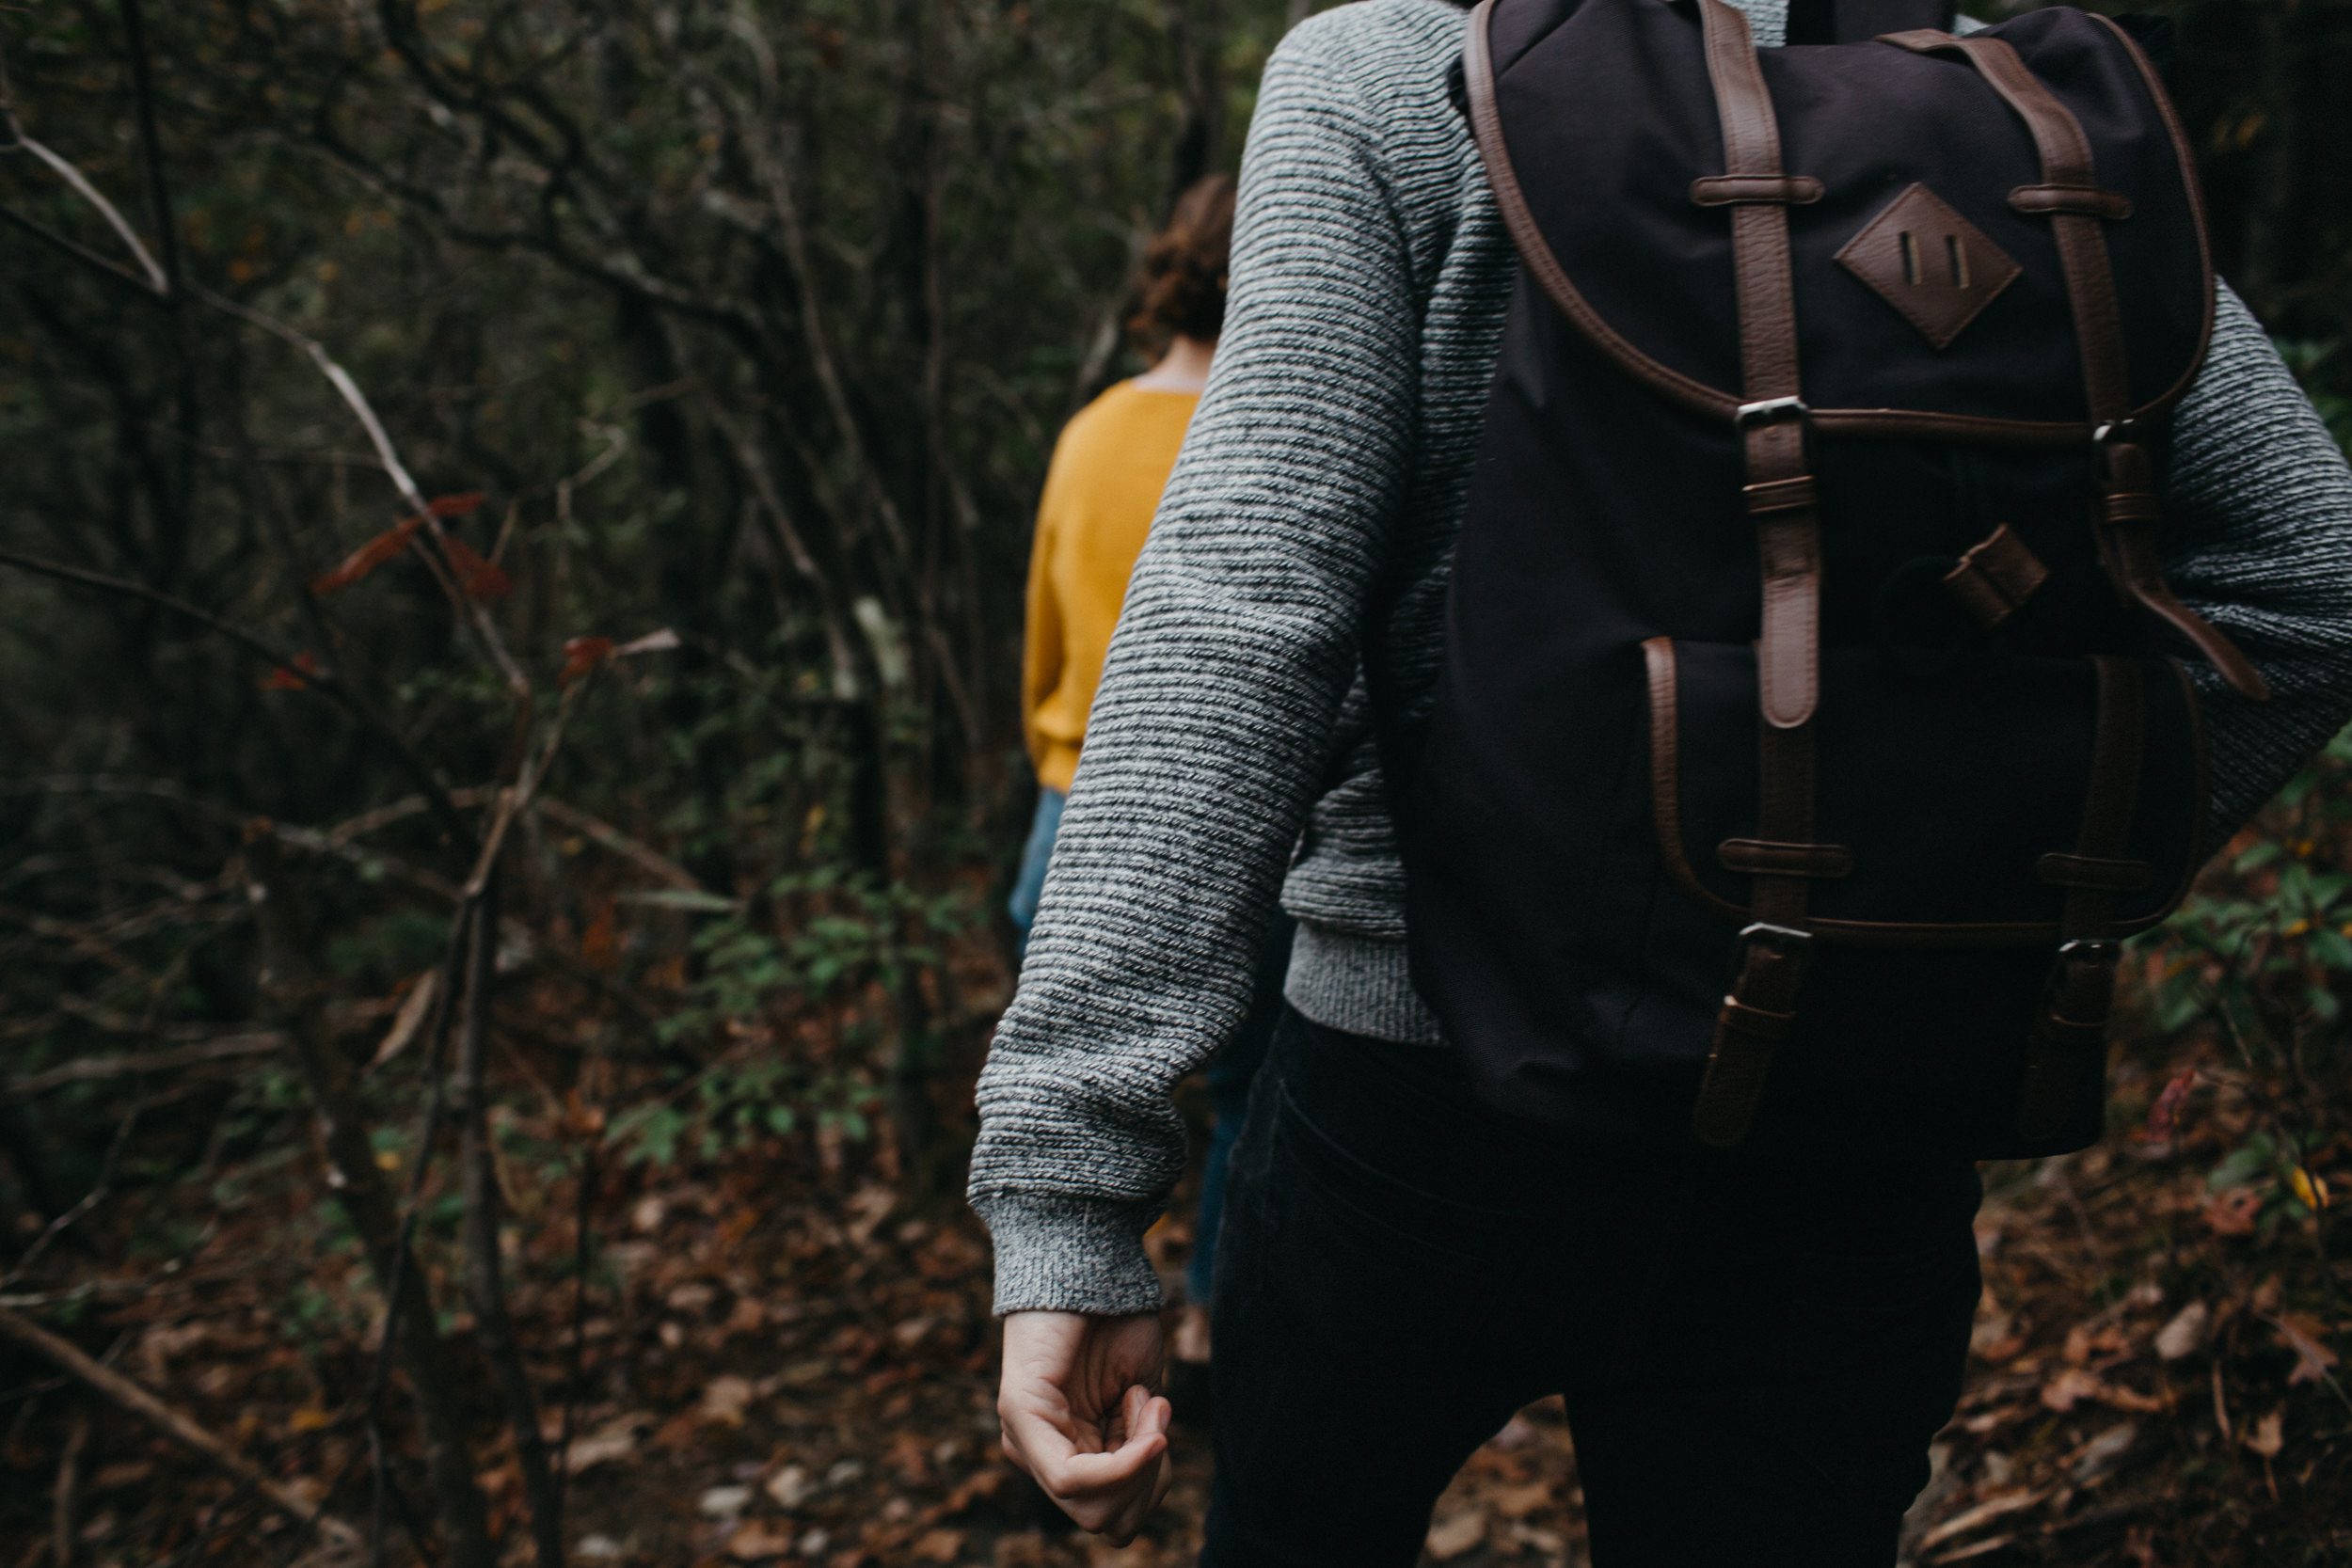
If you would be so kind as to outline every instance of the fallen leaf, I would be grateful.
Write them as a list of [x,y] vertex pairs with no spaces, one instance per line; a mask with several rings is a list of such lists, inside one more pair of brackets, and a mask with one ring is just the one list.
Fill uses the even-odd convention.
[[2235,1187],[2228,1190],[2212,1198],[2205,1207],[2206,1223],[2215,1235],[2224,1237],[2251,1235],[2262,1206],[2262,1195],[2251,1187]]
[[920,1560],[941,1563],[951,1562],[961,1550],[964,1539],[963,1532],[948,1528],[933,1528],[918,1539],[912,1547],[913,1555]]
[[739,1561],[752,1561],[782,1557],[792,1551],[793,1544],[790,1534],[777,1530],[764,1521],[753,1521],[738,1528],[727,1540],[726,1548],[728,1555]]
[[2289,1313],[2271,1319],[2280,1339],[2297,1355],[2297,1363],[2287,1378],[2290,1386],[2319,1381],[2340,1361],[2337,1354],[2326,1341],[2328,1332],[2327,1325],[2308,1314]]
[[2177,1131],[2178,1115],[2197,1081],[2197,1069],[2192,1067],[2181,1070],[2166,1085],[2150,1110],[2140,1135],[2144,1140],[2152,1142],[2169,1142]]
[[764,1483],[764,1489],[771,1500],[787,1512],[797,1510],[820,1489],[803,1467],[797,1465],[787,1465]]
[[731,1425],[740,1425],[755,1396],[755,1389],[750,1380],[735,1374],[723,1374],[710,1382],[705,1388],[701,1402],[701,1410],[708,1419]]
[[2095,1398],[2103,1392],[2103,1386],[2096,1376],[2080,1368],[2066,1367],[2042,1387],[2040,1398],[2045,1407],[2059,1413],[2067,1412],[2083,1400]]
[[1917,1549],[1924,1552],[1968,1534],[1997,1519],[2033,1506],[2048,1494],[2031,1489],[2020,1489],[1993,1496],[1927,1531],[1920,1539]]
[[753,1497],[753,1489],[746,1485],[725,1485],[707,1489],[697,1499],[697,1511],[709,1518],[730,1518],[741,1513]]
[[640,1417],[631,1416],[622,1418],[572,1442],[565,1453],[564,1466],[570,1474],[577,1476],[596,1466],[628,1458],[635,1452]]
[[1489,1520],[1483,1510],[1470,1509],[1440,1519],[1434,1524],[1425,1539],[1425,1550],[1429,1556],[1438,1561],[1448,1561],[1466,1554],[1485,1542]]
[[1519,1485],[1502,1488],[1491,1495],[1487,1500],[1495,1513],[1506,1519],[1520,1519],[1549,1504],[1554,1497],[1554,1487],[1549,1481],[1537,1481]]
[[2273,1410],[2246,1428],[2241,1438],[2247,1448],[2265,1459],[2274,1459],[2283,1448],[2283,1411]]
[[935,1516],[950,1516],[965,1512],[980,1501],[993,1497],[1009,1483],[1009,1476],[1004,1467],[993,1466],[975,1473],[957,1484],[935,1511]]
[[2074,1463],[2071,1478],[2075,1485],[2087,1485],[2103,1479],[2114,1470],[2137,1440],[2137,1429],[2134,1423],[2125,1422],[2109,1428],[2096,1435],[2078,1451]]
[[2204,1342],[2211,1317],[2208,1305],[2200,1299],[2187,1304],[2159,1331],[2154,1339],[2154,1350],[2160,1360],[2167,1362],[2178,1361],[2195,1353]]

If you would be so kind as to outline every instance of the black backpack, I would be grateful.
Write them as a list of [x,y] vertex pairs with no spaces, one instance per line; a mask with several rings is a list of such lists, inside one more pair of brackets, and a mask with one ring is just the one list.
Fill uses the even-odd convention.
[[1933,8],[1907,0],[1814,0],[1808,14],[1835,41],[1757,52],[1740,13],[1721,0],[1486,0],[1471,18],[1462,70],[1472,128],[1521,261],[1452,573],[1443,670],[1427,717],[1391,733],[1415,979],[1491,1101],[1570,1124],[1605,1103],[1695,1106],[1695,1135],[1720,1147],[1777,1127],[1878,1129],[1985,1156],[2062,1151],[2098,1136],[2118,942],[2171,911],[2206,852],[2201,717],[2175,648],[2199,654],[2249,698],[2266,694],[2240,652],[2175,597],[2159,570],[2157,504],[2172,408],[2202,363],[2214,288],[2190,156],[2154,69],[2116,24],[2071,8],[2043,8],[1967,37],[1902,26]]

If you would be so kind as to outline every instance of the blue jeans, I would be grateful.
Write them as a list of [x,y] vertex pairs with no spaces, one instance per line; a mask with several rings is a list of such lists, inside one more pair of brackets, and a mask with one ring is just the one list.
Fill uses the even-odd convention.
[[[1212,1298],[1216,1244],[1222,1222],[1227,1167],[1245,1118],[1252,1084],[1284,1005],[1281,997],[1295,923],[1279,911],[1257,966],[1251,1010],[1233,1038],[1214,1057],[1206,1072],[1213,1119],[1204,1164],[1194,1251],[1185,1275],[1188,1300],[1205,1307]],[[1017,953],[1024,958],[1067,798],[1063,791],[1042,787],[1007,909],[1017,932]]]
[[1042,786],[1008,904],[1008,912],[1017,932],[1016,953],[1025,958],[1027,940],[1037,915],[1045,878],[1067,799],[1065,792]]

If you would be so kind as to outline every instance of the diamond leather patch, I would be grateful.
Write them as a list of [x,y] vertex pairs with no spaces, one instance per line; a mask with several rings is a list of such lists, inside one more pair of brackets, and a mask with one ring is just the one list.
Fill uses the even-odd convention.
[[1913,182],[1837,253],[1836,260],[1892,306],[1939,350],[1947,347],[2021,272],[2019,264],[1923,183]]

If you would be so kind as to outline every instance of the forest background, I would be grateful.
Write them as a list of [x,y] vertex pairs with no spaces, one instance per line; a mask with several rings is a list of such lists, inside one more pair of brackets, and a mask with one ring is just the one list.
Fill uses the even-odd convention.
[[[41,0],[0,7],[0,1565],[234,1562],[1183,1562],[1205,1472],[1192,1442],[1175,1505],[1125,1554],[1055,1532],[993,1455],[984,1243],[957,1199],[974,1071],[1010,980],[999,905],[1032,789],[1016,732],[1020,589],[1032,504],[1059,420],[1134,361],[1120,331],[1133,261],[1176,189],[1236,157],[1259,70],[1299,0]],[[2352,748],[2342,742],[2223,855],[2187,911],[2137,950],[2111,1140],[2087,1156],[1994,1172],[1978,1372],[1906,1550],[1931,1562],[2352,1563],[2352,1406],[2337,1365],[2352,1320],[2329,1195],[2352,1189],[2341,1006],[2352,985]],[[2344,0],[2168,0],[2222,269],[2268,324],[2340,436],[2352,436],[2352,7]],[[1482,1453],[1438,1516],[1434,1561],[1578,1561],[1579,1506],[1556,1408],[1534,1408]],[[1152,1239],[1171,1269],[1189,1239],[1180,1219]]]

